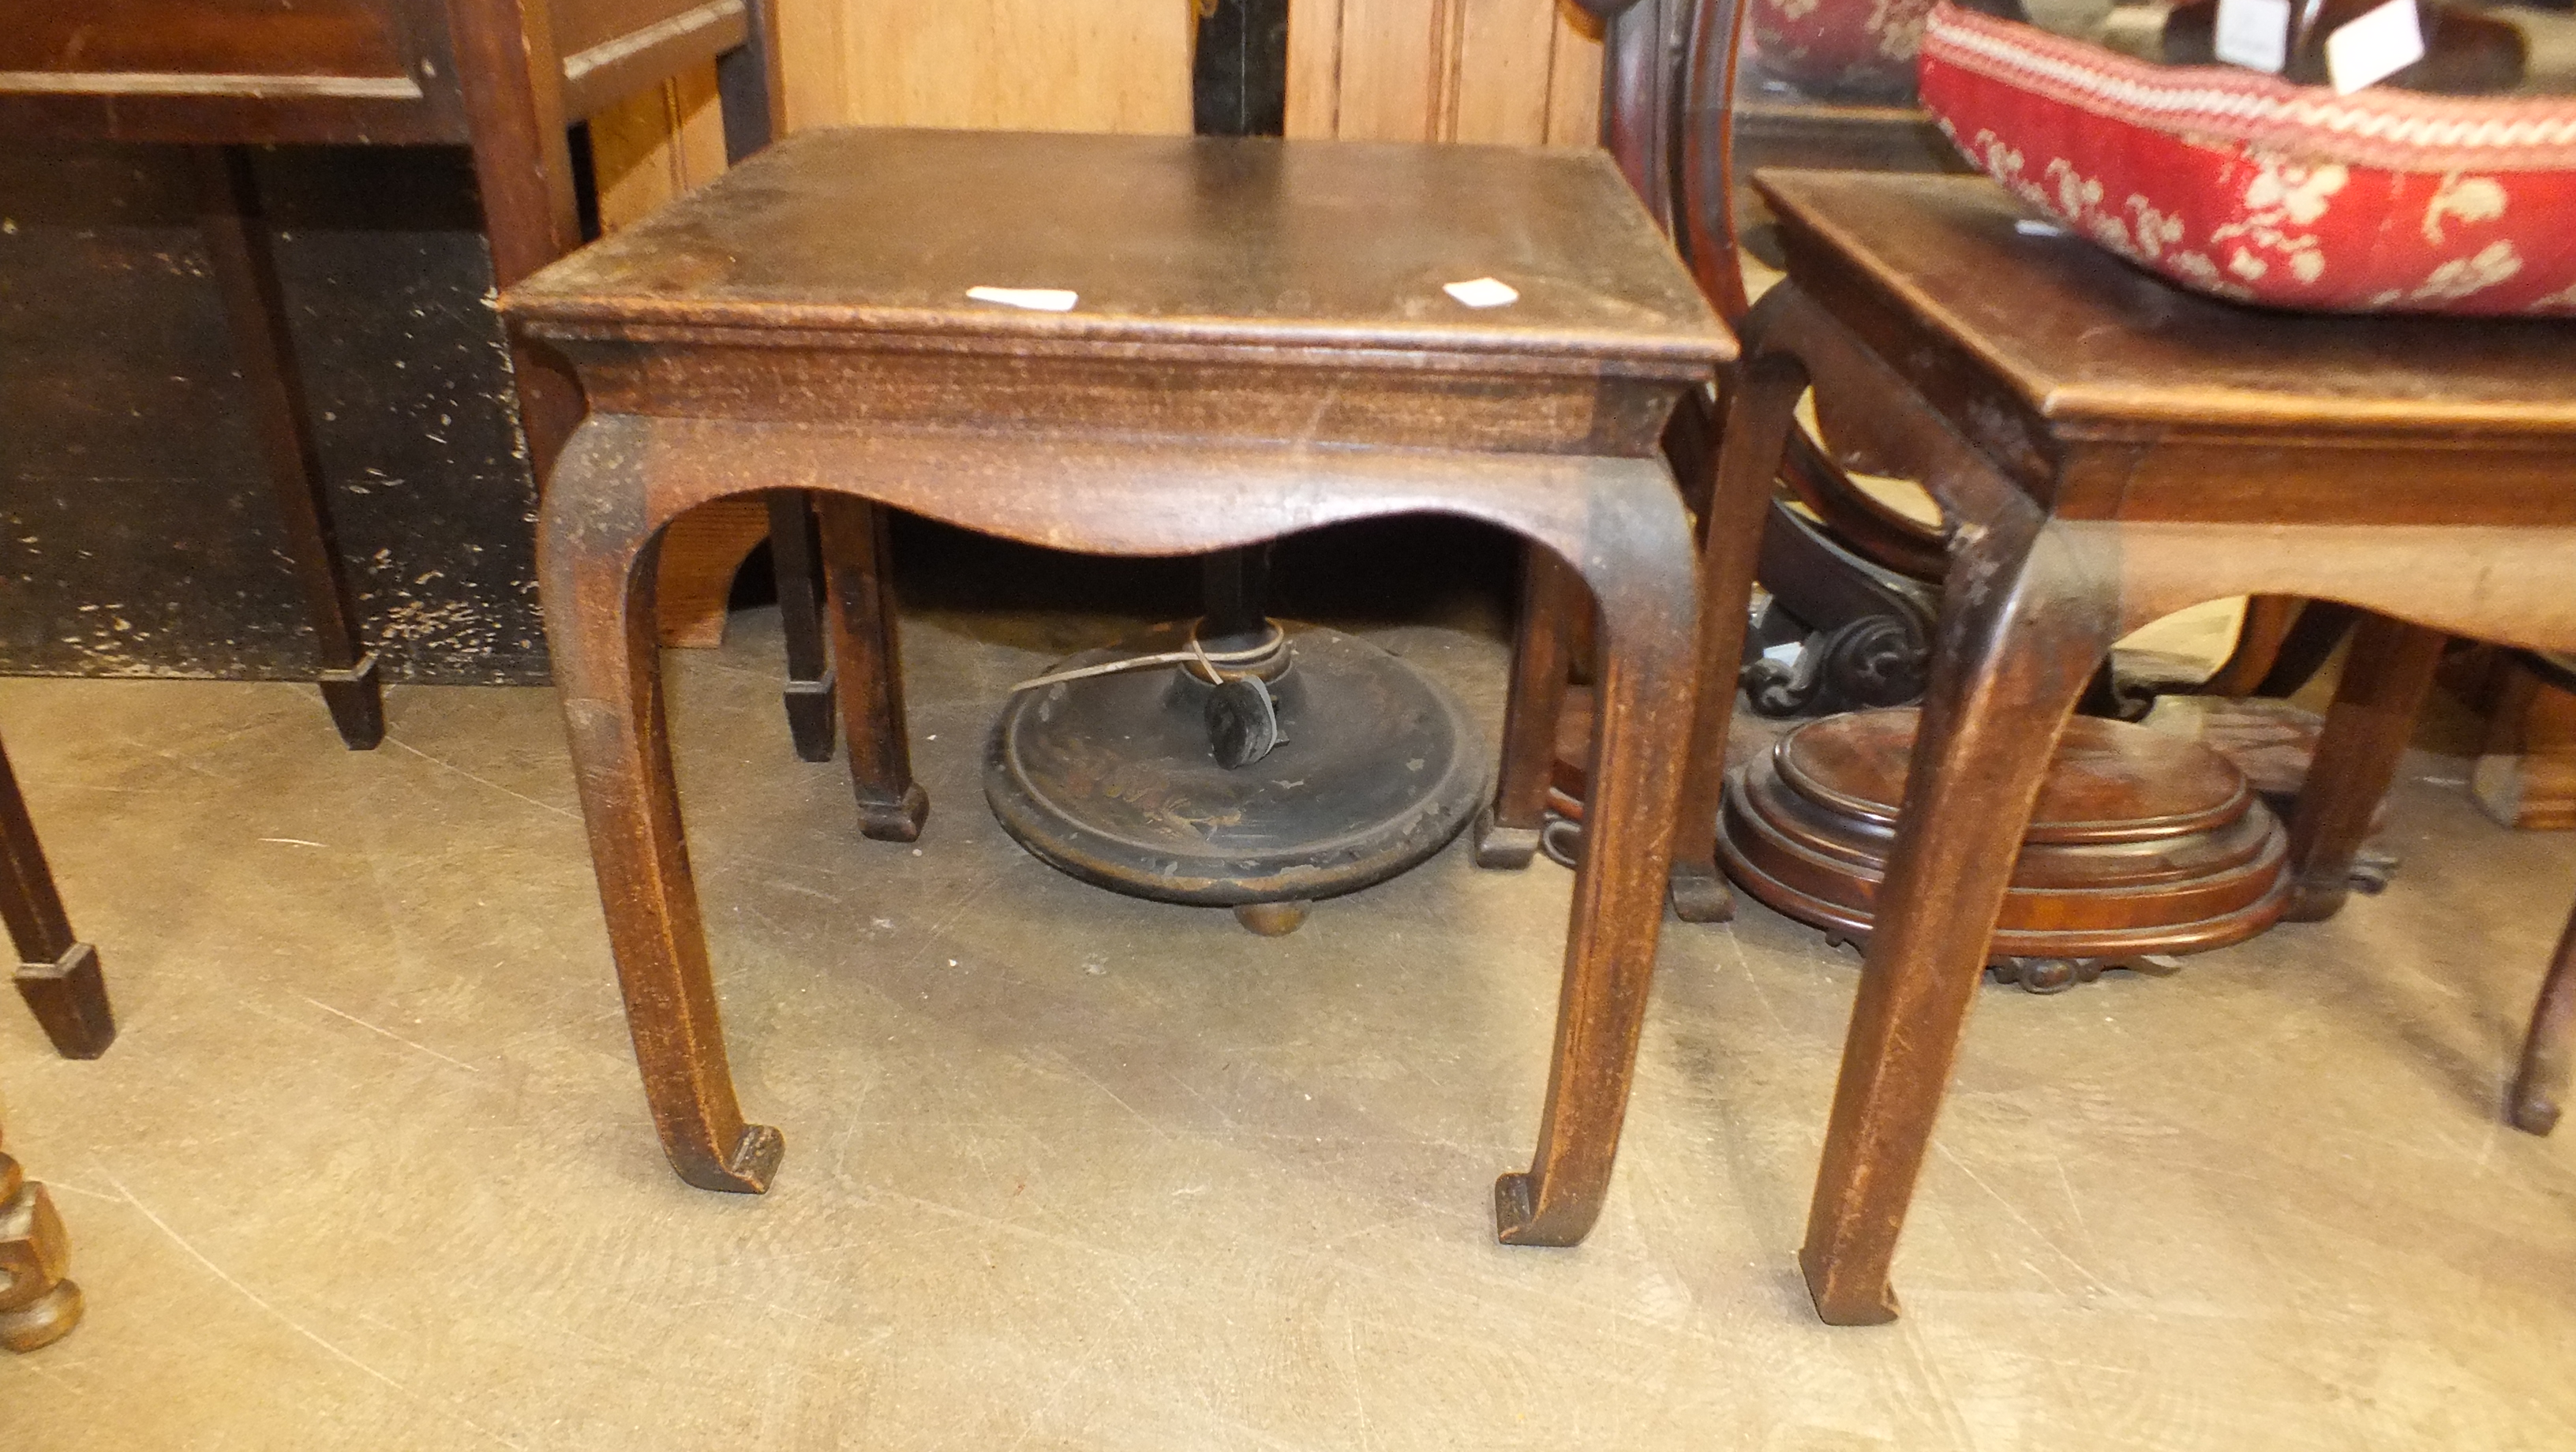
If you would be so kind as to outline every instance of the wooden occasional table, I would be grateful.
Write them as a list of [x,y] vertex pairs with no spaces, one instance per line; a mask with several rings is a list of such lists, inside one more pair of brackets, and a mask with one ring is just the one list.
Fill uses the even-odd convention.
[[[1677,398],[1733,353],[1731,342],[1616,171],[1597,153],[1354,143],[843,130],[796,135],[645,222],[551,267],[503,297],[513,327],[570,358],[593,409],[555,466],[540,529],[541,590],[596,867],[646,1088],[668,1156],[691,1185],[761,1191],[781,1155],[778,1131],[743,1121],[729,1077],[671,772],[646,570],[657,533],[681,510],[761,483],[815,491],[840,627],[838,671],[853,774],[868,835],[908,839],[926,809],[908,768],[877,510],[889,505],[1030,543],[1118,555],[1203,553],[1343,520],[1415,512],[1462,514],[1511,528],[1567,561],[1599,597],[1606,647],[1592,853],[1577,882],[1548,1102],[1533,1168],[1497,1186],[1502,1239],[1572,1244],[1596,1218],[1615,1147],[1659,926],[1682,735],[1690,717],[1697,607],[1690,530],[1655,441]],[[1069,311],[1035,311],[969,299],[978,286],[1070,290]],[[1490,276],[1518,291],[1516,303],[1474,310],[1443,287]]]
[[[1801,1263],[1820,1315],[1836,1323],[1885,1321],[1896,1313],[1887,1270],[2016,855],[2058,733],[2112,642],[2137,626],[2208,598],[2269,592],[2349,602],[2436,630],[2541,648],[2576,645],[2576,328],[2542,321],[2302,317],[2234,306],[2177,291],[2068,234],[2019,226],[2028,215],[1985,179],[1767,171],[1757,181],[1781,223],[1790,274],[1750,315],[1718,471],[1709,572],[1711,662],[1733,668],[1752,562],[1723,532],[1767,501],[1796,400],[1808,381],[1874,409],[1941,503],[1953,533],[1934,669],[1847,1043]],[[2320,917],[2338,905],[2376,792],[2304,797],[2289,831],[2294,917]],[[2367,708],[2379,681],[2414,680],[2429,632],[2394,626],[2356,647],[2345,702]],[[2312,782],[2374,752],[2366,729],[2319,755]],[[1722,740],[1724,700],[1702,700],[1701,741]]]

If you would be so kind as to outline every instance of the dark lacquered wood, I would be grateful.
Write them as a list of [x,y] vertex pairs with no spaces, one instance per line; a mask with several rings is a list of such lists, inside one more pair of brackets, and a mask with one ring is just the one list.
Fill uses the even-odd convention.
[[800,490],[773,490],[767,495],[768,537],[788,667],[783,699],[795,750],[802,760],[819,762],[831,760],[837,741],[836,689],[824,614],[824,583],[820,537],[811,503]]
[[819,498],[834,623],[832,638],[849,754],[849,769],[863,835],[876,840],[910,842],[918,838],[928,811],[927,794],[913,777],[900,670],[899,616],[887,523],[880,508],[867,500],[844,495]]
[[68,1237],[43,1185],[28,1181],[16,1159],[0,1151],[0,1348],[24,1354],[58,1341],[77,1325],[85,1305],[79,1287],[67,1279],[70,1248]]
[[[1460,513],[1516,529],[1575,572],[1597,600],[1605,635],[1589,853],[1577,880],[1550,1088],[1532,1168],[1497,1184],[1499,1233],[1512,1243],[1571,1244],[1597,1217],[1617,1139],[1659,924],[1683,729],[1692,705],[1696,599],[1687,523],[1654,441],[1676,398],[1734,350],[1614,169],[1592,154],[1340,143],[851,131],[804,133],[503,297],[515,328],[571,357],[595,407],[558,464],[540,533],[546,610],[602,893],[647,1089],[672,1163],[693,1185],[757,1191],[769,1182],[780,1140],[743,1119],[730,1082],[669,766],[651,631],[632,581],[660,527],[684,509],[761,481],[822,496],[827,562],[837,575],[875,558],[854,499],[1055,547],[1138,554],[1202,553],[1340,520],[1425,511]],[[880,579],[840,580],[843,692],[881,703],[849,719],[855,749],[891,711],[894,644]],[[966,300],[974,285],[1072,288],[1083,302],[1069,313],[1030,313]],[[1521,290],[1500,317],[1457,307],[1439,286],[1489,274]],[[957,389],[960,361],[1012,387]]]
[[[738,53],[765,31],[765,0],[301,0],[297,3],[246,5],[233,0],[27,0],[0,27],[0,134],[37,139],[100,139],[195,144],[482,144],[489,80],[528,72],[563,97],[569,116],[586,117],[638,89],[710,59]],[[496,57],[487,43],[526,35],[541,39],[542,48]]]
[[[13,137],[178,142],[200,146],[205,236],[318,643],[319,683],[340,733],[353,748],[371,748],[383,735],[382,705],[373,656],[364,649],[332,528],[275,267],[245,144],[466,142],[471,148],[496,286],[507,287],[580,244],[567,125],[644,85],[716,57],[729,158],[749,156],[783,128],[772,0],[306,0],[302,4],[245,6],[234,0],[67,0],[0,24],[0,133]],[[792,551],[781,572],[798,660],[787,695],[800,752],[828,754],[829,700],[821,694],[821,620],[812,567]],[[514,346],[510,362],[529,463],[540,480],[582,412],[578,386],[554,354]]]
[[200,226],[225,310],[278,512],[303,589],[321,689],[338,732],[351,750],[373,749],[384,735],[383,703],[374,658],[360,637],[355,603],[332,522],[326,483],[304,397],[292,334],[247,147],[194,147],[201,202]]
[[5,922],[18,962],[13,983],[60,1054],[68,1058],[93,1059],[103,1054],[115,1037],[115,1026],[95,948],[76,940],[4,750],[0,752],[0,922]]
[[[1935,665],[1845,1053],[1801,1262],[1820,1315],[1832,1322],[1884,1321],[1896,1312],[1886,1276],[2020,838],[2068,712],[2114,640],[2136,626],[2208,597],[2266,593],[2347,600],[2423,628],[2541,647],[2576,639],[2576,425],[2576,349],[2564,324],[2299,317],[2247,310],[2177,292],[2071,236],[2026,234],[2006,193],[1980,179],[1787,172],[1757,178],[1786,240],[1791,274],[1747,319],[1745,370],[1783,369],[1873,408],[1955,523]],[[1781,426],[1765,419],[1740,437],[1765,450]],[[1721,465],[1721,482],[1764,472]]]

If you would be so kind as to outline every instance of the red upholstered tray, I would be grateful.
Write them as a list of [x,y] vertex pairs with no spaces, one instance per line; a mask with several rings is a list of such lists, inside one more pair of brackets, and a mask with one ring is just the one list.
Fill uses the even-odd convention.
[[2234,67],[2166,67],[1943,3],[1931,12],[1920,55],[1921,100],[1964,153],[1999,182],[2099,245],[2199,292],[2297,309],[2576,316],[2576,97],[2527,99],[2448,98],[2374,87],[2346,96]]

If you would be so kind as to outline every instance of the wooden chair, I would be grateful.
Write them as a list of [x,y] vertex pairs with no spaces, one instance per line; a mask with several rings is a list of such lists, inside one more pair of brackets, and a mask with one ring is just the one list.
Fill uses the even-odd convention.
[[[728,155],[736,160],[762,147],[782,128],[772,0],[319,0],[251,12],[220,0],[72,1],[15,7],[0,34],[0,132],[17,142],[100,140],[189,145],[198,156],[204,233],[316,640],[319,684],[341,736],[353,750],[376,746],[384,728],[375,654],[365,643],[337,544],[248,148],[260,144],[462,144],[471,148],[497,287],[508,287],[581,243],[568,127],[645,85],[715,59]],[[780,549],[789,656],[788,712],[801,755],[828,759],[833,746],[830,680],[808,549]],[[546,354],[514,346],[510,359],[531,466],[540,478],[582,413],[577,384]],[[804,497],[787,493],[773,503],[773,525],[795,540],[812,539]]]

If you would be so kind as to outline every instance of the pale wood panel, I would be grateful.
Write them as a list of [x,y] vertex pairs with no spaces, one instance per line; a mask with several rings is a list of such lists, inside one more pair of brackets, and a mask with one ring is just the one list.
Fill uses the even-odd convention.
[[726,154],[713,63],[626,98],[591,118],[590,131],[602,232],[615,232],[726,169]]
[[1591,22],[1561,0],[1291,0],[1286,131],[1294,136],[1592,146],[1597,139],[1601,41]]
[[779,38],[786,128],[791,131],[844,122],[849,117],[846,14],[849,0],[771,0]]
[[1190,65],[1195,26],[1191,0],[989,0],[925,5],[916,0],[840,0],[845,82],[842,120],[852,123],[1175,134],[1191,131]]

